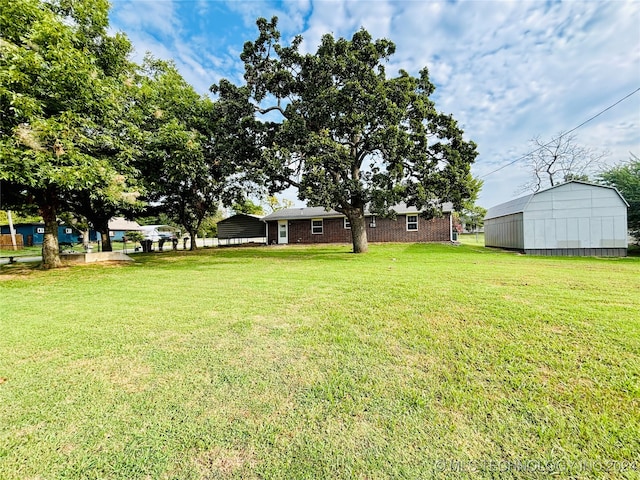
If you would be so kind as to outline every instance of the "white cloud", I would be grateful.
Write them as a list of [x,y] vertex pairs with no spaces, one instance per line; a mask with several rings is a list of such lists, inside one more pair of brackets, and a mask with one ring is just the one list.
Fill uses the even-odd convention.
[[[439,110],[453,114],[464,129],[467,137],[477,142],[480,153],[473,170],[476,175],[483,175],[527,152],[530,138],[538,135],[545,139],[572,128],[640,86],[640,3],[632,1],[584,2],[493,1],[431,2],[391,0],[352,1],[348,0],[303,0],[274,3],[266,2],[149,2],[120,0],[115,2],[112,17],[115,26],[128,34],[140,56],[148,49],[160,58],[174,58],[184,77],[202,93],[224,76],[240,84],[244,70],[238,58],[244,41],[257,38],[256,18],[277,15],[284,41],[300,33],[304,35],[303,51],[315,51],[324,33],[349,38],[362,26],[375,38],[386,37],[395,42],[398,48],[386,71],[393,76],[401,67],[414,75],[426,65],[437,88],[433,97]],[[640,97],[639,93],[577,130],[578,139],[587,146],[611,150],[611,161],[625,160],[629,151],[640,154]],[[487,178],[479,203],[488,207],[512,198],[517,186],[525,181],[527,172],[517,163]],[[215,9],[224,9],[236,22],[195,33],[182,14],[189,8],[196,9],[203,19]]]
[[115,3],[113,12],[117,21],[126,32],[132,31],[144,30],[151,34],[162,36],[170,36],[174,35],[179,26],[179,20],[176,16],[176,7],[173,1],[169,0],[163,1],[153,1],[139,0],[135,2],[120,1]]

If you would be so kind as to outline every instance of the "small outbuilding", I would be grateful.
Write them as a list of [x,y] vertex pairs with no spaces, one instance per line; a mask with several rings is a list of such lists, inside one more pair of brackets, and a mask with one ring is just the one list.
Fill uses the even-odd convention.
[[484,218],[485,246],[518,250],[531,255],[589,256],[619,257],[627,255],[627,203],[616,188],[579,181],[570,181],[490,208]]
[[[42,245],[44,240],[45,224],[41,222],[23,223],[15,224],[14,229],[17,235],[22,235],[22,244],[25,246],[37,246]],[[67,244],[68,245],[80,243],[82,233],[74,226],[62,224],[58,226],[58,240],[61,245]],[[0,228],[0,234],[4,234],[8,235],[11,233],[8,225],[2,225]]]
[[247,243],[266,243],[266,225],[259,216],[247,214],[237,214],[222,220],[217,223],[217,234],[220,245],[227,245]]

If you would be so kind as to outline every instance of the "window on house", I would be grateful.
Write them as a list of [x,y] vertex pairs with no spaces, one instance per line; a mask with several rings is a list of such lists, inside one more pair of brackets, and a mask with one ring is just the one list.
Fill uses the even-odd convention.
[[373,216],[371,218],[370,216],[369,227],[372,228],[376,228],[376,218],[377,217]]
[[350,229],[351,227],[350,221],[345,216],[344,221],[344,228],[346,229]]
[[407,230],[411,231],[413,230],[414,231],[418,230],[418,216],[416,215],[408,215],[407,214],[406,219]]
[[65,228],[65,234],[70,234],[72,233],[72,229],[70,228]]
[[44,228],[42,227],[37,227],[36,229],[36,233],[39,234],[43,234],[44,232]]
[[113,231],[109,231],[109,235],[110,237],[114,237],[115,236],[115,232]]
[[323,220],[321,219],[311,220],[312,234],[323,234]]

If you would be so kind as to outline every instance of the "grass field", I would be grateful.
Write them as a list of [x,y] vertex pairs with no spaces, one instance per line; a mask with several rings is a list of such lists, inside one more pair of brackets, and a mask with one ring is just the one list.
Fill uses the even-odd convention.
[[640,258],[613,259],[529,257],[466,244],[460,245],[372,245],[369,255],[350,255],[348,246],[235,248],[172,253],[137,255],[135,264],[83,266],[44,272],[24,263],[0,268],[0,479],[22,479],[393,478],[640,478]]

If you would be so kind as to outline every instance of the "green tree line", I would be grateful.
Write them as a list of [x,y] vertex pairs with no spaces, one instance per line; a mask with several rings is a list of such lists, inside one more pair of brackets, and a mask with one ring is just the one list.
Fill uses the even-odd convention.
[[[472,177],[470,170],[478,152],[451,115],[438,111],[431,97],[435,89],[425,67],[416,77],[403,70],[389,76],[386,67],[396,47],[389,39],[374,40],[364,28],[348,39],[325,35],[314,53],[301,53],[302,36],[284,44],[276,20],[257,19],[258,38],[245,43],[240,59],[245,67],[244,82],[238,86],[225,79],[212,86],[213,97],[199,94],[182,77],[173,63],[148,56],[140,65],[131,60],[132,45],[124,33],[109,34],[108,0],[0,0],[0,210],[13,209],[23,216],[38,215],[44,220],[43,268],[60,266],[57,230],[59,218],[70,216],[100,232],[105,251],[111,249],[107,223],[113,216],[163,216],[182,226],[194,238],[200,229],[209,229],[220,205],[250,212],[250,197],[276,198],[272,195],[294,186],[301,201],[345,213],[352,226],[353,251],[367,252],[364,207],[380,215],[393,215],[392,206],[403,201],[422,209],[426,217],[439,215],[442,202],[452,202],[458,211],[471,211],[482,182]],[[636,191],[637,159],[602,176],[602,180],[623,190]],[[636,210],[629,215],[637,234],[637,201],[631,192],[627,198]]]

